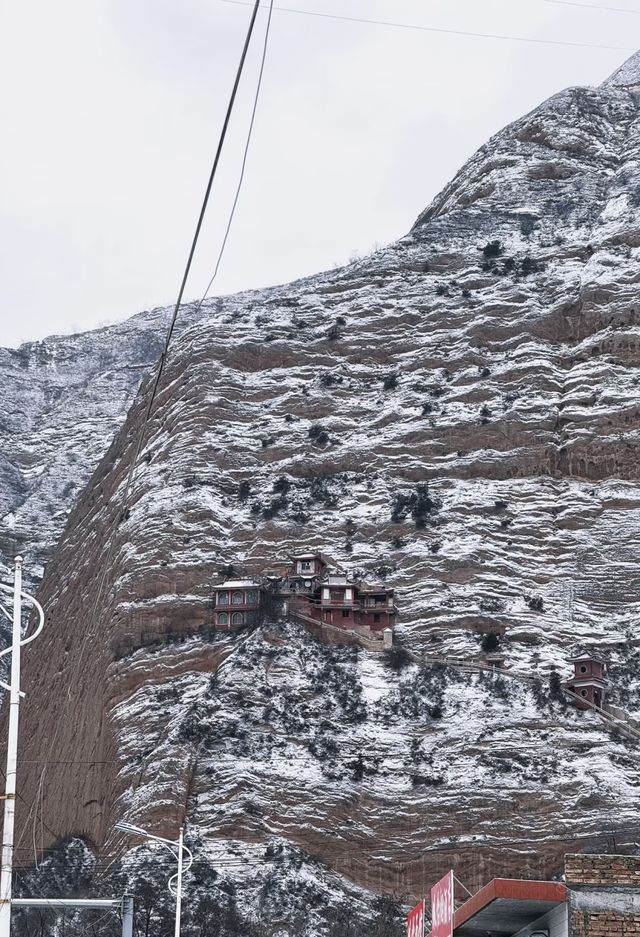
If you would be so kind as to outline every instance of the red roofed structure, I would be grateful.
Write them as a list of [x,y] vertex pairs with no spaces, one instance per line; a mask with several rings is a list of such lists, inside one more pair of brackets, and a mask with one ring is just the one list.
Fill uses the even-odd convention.
[[531,933],[530,928],[549,933],[549,937],[567,937],[567,887],[563,883],[510,879],[494,879],[459,907],[454,914],[454,937],[485,937],[489,934],[493,937],[515,937],[521,931]]

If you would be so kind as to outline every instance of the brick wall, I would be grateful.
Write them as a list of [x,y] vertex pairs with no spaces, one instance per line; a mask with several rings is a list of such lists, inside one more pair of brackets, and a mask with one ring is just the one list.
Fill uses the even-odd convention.
[[585,884],[586,885],[640,886],[640,856],[569,854],[565,856],[565,878],[568,886]]
[[565,877],[569,892],[568,900],[570,909],[569,926],[570,937],[640,937],[640,856],[596,855],[579,854],[565,856]]
[[597,913],[577,911],[573,910],[570,916],[570,931],[571,937],[635,937],[640,934],[640,915],[628,915],[611,912]]

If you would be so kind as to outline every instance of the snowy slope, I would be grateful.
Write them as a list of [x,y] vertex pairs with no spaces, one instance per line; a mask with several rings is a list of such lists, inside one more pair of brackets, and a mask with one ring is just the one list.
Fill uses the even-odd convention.
[[[163,309],[141,314],[122,324],[72,336],[57,336],[11,349],[0,349],[0,384],[3,393],[0,415],[0,570],[5,570],[16,552],[25,552],[28,574],[35,581],[41,577],[44,564],[64,525],[70,505],[86,483],[123,420],[144,374],[152,367],[159,354],[168,311]],[[186,309],[187,322],[191,311]]]
[[[630,742],[616,737],[594,715],[565,709],[547,693],[553,666],[568,676],[566,661],[573,651],[596,647],[612,659],[616,699],[640,717],[638,650],[640,487],[638,480],[640,329],[637,292],[640,239],[640,130],[636,56],[600,88],[565,90],[498,134],[474,155],[401,240],[350,266],[291,284],[213,302],[175,339],[124,514],[122,494],[150,388],[147,382],[73,510],[40,590],[51,616],[50,627],[29,659],[23,784],[28,804],[41,791],[45,822],[56,834],[81,833],[108,852],[122,847],[111,827],[120,815],[170,833],[183,818],[205,852],[229,858],[229,876],[239,875],[233,857],[284,840],[338,874],[323,884],[329,894],[339,883],[414,898],[451,863],[470,885],[496,873],[552,875],[565,849],[608,846],[608,837],[622,830],[633,836],[640,772]],[[496,632],[508,667],[540,678],[534,687],[419,664],[397,674],[368,652],[323,649],[291,623],[271,623],[249,636],[211,642],[211,584],[226,564],[256,575],[302,545],[323,550],[344,566],[395,585],[401,602],[400,638],[415,652],[482,658],[481,635]],[[97,410],[94,453],[104,446],[118,415]],[[66,432],[73,446],[76,412],[71,409]]]

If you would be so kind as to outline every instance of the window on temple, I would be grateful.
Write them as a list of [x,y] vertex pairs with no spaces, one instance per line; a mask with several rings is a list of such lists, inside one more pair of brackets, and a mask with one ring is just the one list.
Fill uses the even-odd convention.
[[301,561],[301,571],[304,572],[310,572],[312,569],[312,562],[310,561]]
[[243,614],[240,612],[234,612],[231,617],[231,621],[232,625],[238,625],[243,624]]
[[253,604],[257,603],[258,595],[256,591],[252,590],[247,593],[247,604]]
[[229,616],[227,612],[219,612],[217,618],[219,625],[228,625],[229,621]]
[[348,618],[350,614],[350,611],[348,610],[342,610],[342,617],[344,618]]
[[217,601],[219,605],[225,605],[229,603],[229,593],[225,591],[226,592],[219,592]]
[[244,600],[243,592],[237,591],[232,593],[232,597],[231,598],[232,604],[238,605],[243,604]]
[[374,613],[373,617],[374,623],[379,623],[380,621],[380,614],[378,613]]

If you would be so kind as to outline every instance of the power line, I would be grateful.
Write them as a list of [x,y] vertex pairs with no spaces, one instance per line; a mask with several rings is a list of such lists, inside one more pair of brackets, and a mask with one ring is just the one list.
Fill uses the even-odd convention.
[[[274,5],[273,9],[279,12],[311,16],[320,18],[400,29],[476,38],[547,45],[596,49],[615,51],[632,52],[636,51],[636,47],[624,47],[564,40],[557,40],[489,33],[484,33],[415,24],[381,20],[308,10],[304,10]],[[219,2],[243,6],[250,5],[251,0],[219,0]]]
[[225,249],[241,191],[244,178],[249,149],[253,130],[264,70],[274,4],[274,0],[270,0],[269,8],[262,53],[252,112],[242,159],[241,170],[229,218],[216,263],[213,274],[200,301],[195,309],[198,311],[207,297],[213,283],[217,276],[219,268]]
[[[94,621],[98,606],[103,596],[107,575],[114,551],[115,543],[115,535],[120,521],[127,507],[134,473],[140,452],[146,427],[150,418],[172,338],[203,222],[227,133],[256,20],[257,14],[260,7],[260,0],[255,0],[239,62],[212,166],[174,309],[167,331],[164,347],[158,362],[149,400],[139,432],[135,441],[123,495],[121,510],[116,513],[107,544],[106,557],[102,565],[102,572],[91,611],[90,622]],[[64,721],[63,715],[72,698],[69,691],[49,748],[49,755],[54,751],[60,729]],[[81,668],[88,640],[92,633],[86,628],[77,657]],[[36,801],[34,800],[24,825],[18,844],[23,841]]]
[[180,308],[181,308],[183,296],[207,207],[222,151],[235,101],[258,11],[260,7],[260,0],[255,0],[251,18],[226,113],[213,163],[192,242],[176,302],[166,337],[165,347],[160,359],[145,420],[141,429],[140,438],[142,436],[151,411],[161,376]]
[[640,9],[636,9],[622,8],[592,4],[585,3],[578,0],[542,0],[544,2],[555,5],[576,7],[594,10],[636,15],[640,15]]

